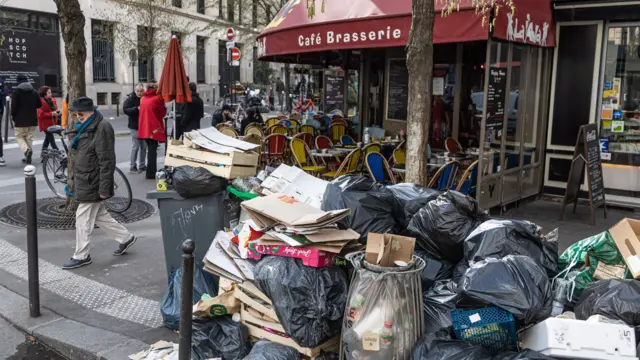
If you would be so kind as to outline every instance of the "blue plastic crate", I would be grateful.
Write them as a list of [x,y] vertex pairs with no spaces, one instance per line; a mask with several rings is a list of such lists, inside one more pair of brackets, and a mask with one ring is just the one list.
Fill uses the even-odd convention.
[[482,346],[494,354],[505,351],[517,351],[517,336],[514,316],[509,312],[496,307],[490,307],[470,311],[456,310],[451,311],[453,325],[453,329],[456,339],[464,340],[473,344]]

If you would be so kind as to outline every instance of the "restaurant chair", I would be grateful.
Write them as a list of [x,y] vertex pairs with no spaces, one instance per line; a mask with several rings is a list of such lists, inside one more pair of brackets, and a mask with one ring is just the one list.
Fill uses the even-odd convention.
[[330,138],[326,136],[322,135],[318,135],[315,140],[315,145],[317,150],[328,149],[334,146]]
[[341,144],[344,145],[355,145],[356,143],[356,142],[351,136],[347,135],[343,135],[340,140]]
[[450,161],[442,166],[431,179],[427,187],[433,189],[440,191],[450,190],[453,186],[460,163],[457,161]]
[[299,114],[300,113],[294,112],[290,115],[290,119],[291,119],[299,121],[301,119],[301,115]]
[[455,139],[451,137],[449,137],[445,139],[445,149],[450,153],[460,153],[464,152],[462,147],[460,143]]
[[290,133],[294,135],[298,133],[299,123],[298,121],[293,119],[289,119],[289,126]]
[[261,138],[262,138],[264,134],[263,133],[261,127],[253,126],[247,126],[249,127],[245,128],[245,133],[244,131],[245,136],[252,135],[257,135]]
[[262,137],[261,134],[257,134],[253,133],[251,134],[245,135],[242,140],[253,144],[260,145],[262,141]]
[[281,120],[277,117],[271,117],[273,118],[269,118],[265,123],[266,126],[269,127],[270,127],[277,124]]
[[[398,169],[405,170],[406,166],[406,152],[404,148],[396,147],[393,152],[392,157],[392,167]],[[405,173],[400,171],[396,172],[392,170],[399,180],[403,180]]]
[[479,161],[476,160],[468,167],[463,175],[460,179],[457,186],[456,191],[460,192],[466,195],[474,197],[475,195],[477,182],[478,166]]
[[381,144],[377,143],[370,143],[363,147],[363,151],[366,157],[369,153],[377,152],[378,153],[382,153],[382,148]]
[[249,130],[254,129],[258,129],[261,134],[262,134],[262,124],[260,123],[255,122],[249,124],[245,127],[243,135],[247,135],[249,134]]
[[290,135],[289,134],[289,130],[284,126],[277,124],[270,126],[267,131],[268,134],[280,134],[286,136]]
[[340,118],[336,119],[334,118],[330,123],[331,125],[336,124],[342,124],[346,126],[348,126],[348,122],[344,118]]
[[302,133],[308,133],[312,135],[312,136],[315,135],[315,129],[313,125],[306,124],[301,126],[300,127],[299,131]]
[[326,170],[326,166],[322,165],[318,166],[313,156],[310,155],[309,149],[303,140],[299,138],[293,138],[290,145],[293,156],[298,166],[303,170],[312,174],[315,174],[323,172]]
[[294,136],[294,140],[296,138],[302,139],[304,141],[308,148],[313,148],[313,142],[314,138],[312,134],[306,133],[299,133]]
[[345,125],[341,123],[337,123],[335,124],[331,124],[329,127],[329,136],[334,143],[339,143],[342,136],[346,134],[346,125]]
[[340,176],[358,171],[358,169],[362,155],[362,149],[353,149],[342,162],[338,169],[334,171],[330,171],[321,175],[323,177],[332,179]]
[[220,123],[215,126],[215,128],[219,131],[220,131],[224,128],[228,127],[232,127],[226,123]]
[[371,177],[376,182],[389,183],[396,184],[395,178],[393,174],[390,169],[389,165],[385,158],[379,153],[373,152],[368,154],[367,153],[365,160],[366,166]]
[[261,159],[266,165],[270,165],[276,162],[280,163],[284,162],[285,151],[287,140],[286,136],[281,134],[271,134],[265,138],[263,143],[261,155]]
[[220,132],[221,133],[228,136],[236,138],[238,135],[237,131],[233,128],[229,126],[226,126],[219,130]]

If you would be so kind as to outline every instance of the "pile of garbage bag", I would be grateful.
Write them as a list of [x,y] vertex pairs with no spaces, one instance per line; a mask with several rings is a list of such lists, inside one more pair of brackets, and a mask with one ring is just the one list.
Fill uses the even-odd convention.
[[421,187],[414,184],[404,183],[388,186],[387,188],[396,198],[399,202],[400,208],[404,210],[404,213],[399,224],[401,229],[405,229],[411,219],[415,214],[417,212],[431,201],[436,199],[442,192],[433,189]]
[[301,358],[299,353],[296,349],[280,344],[263,339],[254,344],[248,356],[243,359],[246,360],[300,360]]
[[248,330],[246,326],[232,320],[231,316],[221,316],[212,318],[194,318],[192,324],[192,359],[197,360],[206,360],[214,358],[220,358],[223,360],[242,360],[250,353],[250,346]]
[[184,198],[190,198],[213,194],[221,191],[226,188],[228,181],[224,178],[213,175],[210,171],[203,167],[195,167],[187,165],[175,167],[172,176],[172,184],[177,193]]
[[263,258],[254,269],[255,282],[258,288],[268,296],[273,302],[276,313],[286,333],[302,347],[315,347],[340,333],[342,319],[348,294],[348,283],[346,274],[342,268],[334,267],[315,268],[304,266],[299,259],[272,256]]
[[640,280],[630,280],[610,279],[595,282],[588,284],[581,296],[575,310],[576,319],[585,320],[593,315],[602,315],[608,318],[624,321],[627,325],[635,327],[640,325]]
[[440,336],[431,334],[427,334],[417,342],[413,349],[412,360],[509,360],[555,360],[550,357],[529,349],[524,349],[519,352],[505,352],[492,356],[484,347],[463,341],[449,339],[444,336]]

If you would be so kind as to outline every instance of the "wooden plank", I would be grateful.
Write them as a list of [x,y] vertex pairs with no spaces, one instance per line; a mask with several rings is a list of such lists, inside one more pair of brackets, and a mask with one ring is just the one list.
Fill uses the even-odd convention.
[[217,166],[196,162],[190,161],[169,156],[165,156],[164,166],[170,166],[174,167],[187,165],[197,167],[202,167],[208,170],[214,175],[229,179],[233,179],[239,177],[244,177],[255,176],[257,173],[257,167],[231,166]]
[[212,164],[233,165],[237,165],[254,167],[258,165],[259,157],[257,154],[250,152],[245,153],[239,152],[234,152],[230,154],[220,154],[212,152],[198,150],[182,145],[174,144],[170,143],[167,149],[167,155],[170,155],[174,157],[181,157],[191,159],[195,161]]
[[269,317],[273,319],[278,320],[277,315],[274,310],[268,308],[250,297],[237,287],[234,291],[234,296],[243,303],[251,307],[257,311],[264,314]]
[[242,290],[255,297],[257,297],[271,305],[273,305],[272,301],[263,293],[250,281],[246,281],[245,283],[239,284],[239,286]]
[[246,304],[242,304],[241,309],[241,318],[243,322],[247,322],[256,325],[269,328],[280,332],[285,333],[285,331],[281,324],[267,321],[257,318],[251,315],[245,308]]
[[245,324],[249,331],[249,335],[261,339],[265,339],[291,347],[297,350],[301,354],[314,359],[319,355],[322,350],[329,351],[337,348],[339,341],[339,337],[336,337],[314,348],[308,348],[299,346],[293,339],[284,337],[271,333],[251,324]]

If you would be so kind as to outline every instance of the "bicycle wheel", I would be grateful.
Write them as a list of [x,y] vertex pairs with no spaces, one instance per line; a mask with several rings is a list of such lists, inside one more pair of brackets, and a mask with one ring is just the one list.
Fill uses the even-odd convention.
[[66,158],[61,155],[47,155],[42,164],[44,177],[47,184],[53,193],[58,197],[63,199],[67,197],[64,188],[67,183],[67,163]]
[[110,210],[117,213],[122,213],[129,209],[132,203],[132,191],[130,185],[126,176],[120,169],[116,167],[114,174],[114,196],[104,201],[105,206]]

